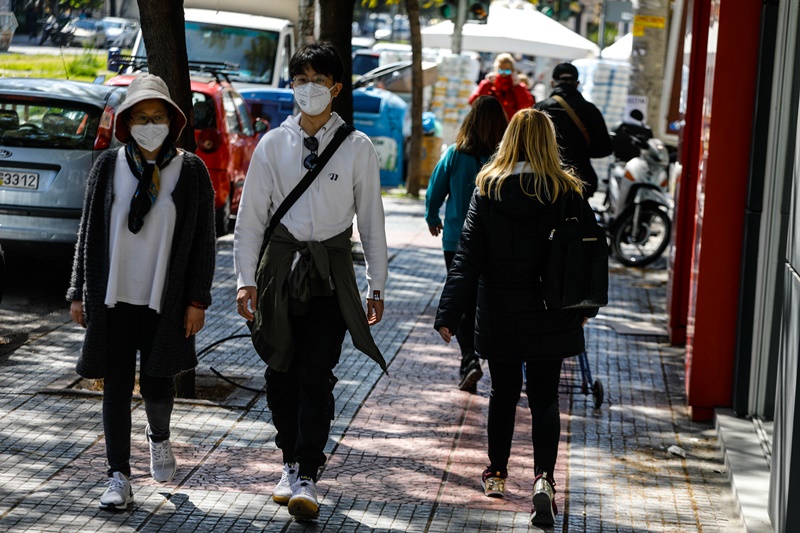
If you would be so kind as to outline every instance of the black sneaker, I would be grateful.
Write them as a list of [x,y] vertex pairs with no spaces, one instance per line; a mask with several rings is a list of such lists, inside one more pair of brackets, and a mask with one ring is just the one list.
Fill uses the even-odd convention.
[[458,388],[463,391],[472,392],[476,392],[476,385],[483,375],[479,359],[475,358],[470,360],[460,380]]

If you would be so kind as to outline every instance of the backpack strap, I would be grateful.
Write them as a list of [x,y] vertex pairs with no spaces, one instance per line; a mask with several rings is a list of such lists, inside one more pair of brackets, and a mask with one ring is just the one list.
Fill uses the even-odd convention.
[[588,146],[591,147],[591,139],[587,129],[572,107],[567,103],[565,99],[558,95],[552,95],[551,97],[563,108],[571,119],[579,129],[586,141]]

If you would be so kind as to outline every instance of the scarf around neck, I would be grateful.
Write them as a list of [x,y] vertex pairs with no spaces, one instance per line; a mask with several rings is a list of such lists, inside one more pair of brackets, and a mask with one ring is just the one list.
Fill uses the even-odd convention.
[[135,142],[132,140],[127,143],[125,150],[126,158],[129,168],[139,182],[131,201],[128,219],[128,228],[132,233],[137,234],[143,226],[145,217],[152,207],[157,199],[160,187],[160,170],[166,167],[178,153],[173,143],[163,145],[158,154],[155,164],[147,162],[143,157]]

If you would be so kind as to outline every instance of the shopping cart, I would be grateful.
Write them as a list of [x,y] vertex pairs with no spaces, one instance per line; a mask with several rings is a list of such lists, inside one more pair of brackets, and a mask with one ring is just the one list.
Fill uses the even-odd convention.
[[[579,389],[585,395],[592,394],[595,408],[599,408],[602,404],[604,399],[604,389],[602,383],[598,380],[593,380],[588,360],[587,353],[584,351],[576,357],[565,358],[562,367],[561,386],[567,389]],[[577,382],[578,369],[580,374],[580,383]]]

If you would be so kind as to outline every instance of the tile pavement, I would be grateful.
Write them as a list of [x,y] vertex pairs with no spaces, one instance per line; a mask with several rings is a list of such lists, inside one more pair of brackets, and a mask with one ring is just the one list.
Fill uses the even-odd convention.
[[[528,524],[532,483],[532,452],[528,428],[531,422],[523,394],[518,411],[506,499],[484,498],[478,480],[485,463],[485,428],[489,389],[488,375],[481,380],[476,396],[455,390],[458,367],[457,347],[442,344],[431,325],[445,273],[439,241],[428,234],[419,201],[385,198],[391,259],[386,318],[373,332],[389,363],[389,375],[347,346],[337,371],[336,414],[327,448],[330,457],[318,485],[324,503],[317,523],[296,522],[269,498],[281,460],[263,395],[248,392],[244,408],[209,402],[178,402],[173,417],[173,442],[180,469],[174,482],[160,485],[149,478],[143,405],[133,402],[133,482],[136,504],[132,511],[112,514],[95,507],[103,489],[104,451],[99,396],[47,391],[73,379],[74,356],[80,345],[82,331],[68,323],[30,340],[0,362],[0,531],[383,531],[387,532],[536,531]],[[574,364],[566,365],[562,385],[562,436],[556,473],[559,531],[682,532],[743,531],[743,526],[729,488],[727,474],[712,425],[690,422],[684,401],[682,352],[656,333],[665,320],[666,269],[638,270],[623,269],[612,264],[610,304],[586,328],[592,376],[605,386],[604,403],[599,407],[579,390],[580,373]],[[232,240],[220,239],[214,302],[198,340],[199,348],[244,331],[233,307]],[[198,371],[254,378],[251,384],[263,384],[263,365],[244,340],[234,338],[204,352]],[[644,326],[637,334],[621,334],[614,328],[620,321]],[[673,444],[685,450],[685,458],[667,452]],[[362,288],[364,268],[356,267]]]

